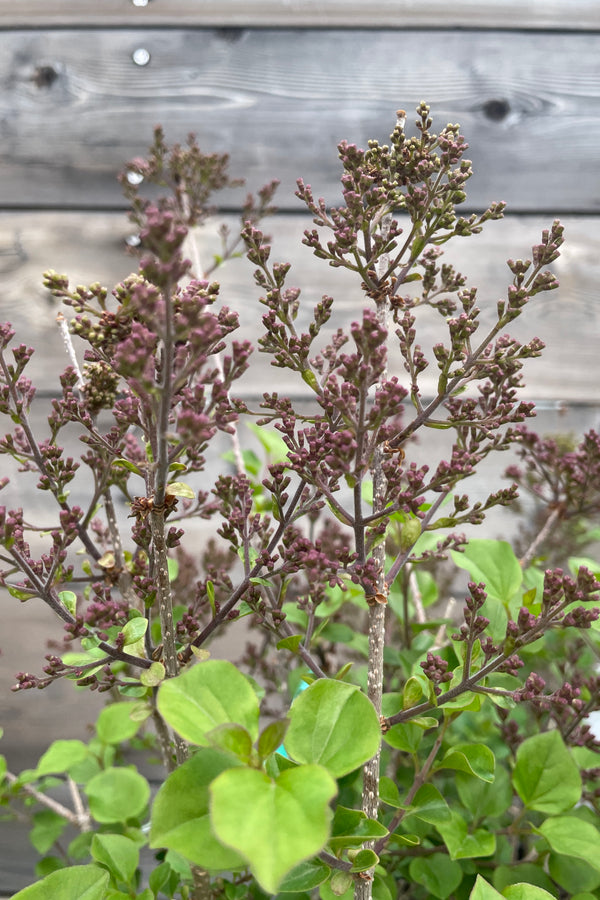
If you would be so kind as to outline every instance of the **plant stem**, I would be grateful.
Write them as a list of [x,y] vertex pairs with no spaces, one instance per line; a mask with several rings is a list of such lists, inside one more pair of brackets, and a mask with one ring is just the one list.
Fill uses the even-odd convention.
[[[155,570],[154,575],[156,580],[163,647],[163,657],[167,679],[178,676],[179,671],[179,665],[176,648],[172,598],[169,576],[167,551],[164,532],[164,509],[153,509],[151,515],[151,523]],[[187,744],[174,732],[174,741],[177,766],[188,758]]]
[[156,700],[156,689],[154,693],[152,717],[156,733],[163,765],[167,773],[171,773],[176,767],[171,750],[171,738],[169,730],[164,720],[158,711],[155,704]]
[[[385,577],[385,565],[386,557],[384,540],[373,549],[372,556],[378,566],[377,595],[384,598],[383,602],[373,601],[369,604],[368,617],[369,624],[368,637],[369,641],[368,656],[367,693],[379,717],[381,718],[384,670],[383,665],[385,638],[385,617],[387,601],[388,587]],[[374,757],[365,764],[363,774],[362,809],[368,818],[377,819],[379,804],[379,783],[381,751],[380,747]],[[373,483],[373,512],[379,512],[385,507],[386,479],[383,470],[383,449],[379,446],[375,449],[372,467]],[[371,878],[357,879],[354,896],[355,900],[372,900],[372,871]],[[380,324],[387,328],[388,301],[384,299],[377,303],[377,314]],[[387,368],[380,374],[380,383],[387,378]],[[374,842],[365,842],[365,848],[372,848]]]
[[391,835],[399,825],[406,814],[419,789],[425,784],[440,748],[442,744],[449,720],[447,718],[442,724],[433,746],[428,756],[420,770],[415,775],[414,780],[402,804],[402,808],[398,810],[389,823],[389,834],[379,839],[373,846],[374,851],[379,855],[388,842]]
[[[52,798],[38,791],[29,784],[24,784],[19,788],[46,807],[64,818],[71,824],[84,830],[89,830],[89,822],[85,828],[84,823],[80,817],[79,812],[74,812]],[[15,783],[18,779],[16,775],[7,771],[5,775],[6,780],[11,784]]]
[[556,506],[552,511],[546,520],[543,526],[531,543],[523,556],[519,562],[523,569],[527,568],[533,559],[538,548],[549,535],[558,522],[563,511],[561,506]]

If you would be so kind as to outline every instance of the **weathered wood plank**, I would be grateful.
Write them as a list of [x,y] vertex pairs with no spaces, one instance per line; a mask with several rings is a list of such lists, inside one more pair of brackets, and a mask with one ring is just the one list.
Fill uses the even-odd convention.
[[[598,76],[599,37],[595,34],[461,31],[241,30],[148,30],[16,31],[0,33],[0,115],[4,151],[0,166],[0,203],[5,206],[116,207],[122,201],[113,177],[127,159],[144,151],[154,125],[161,120],[170,140],[181,140],[193,129],[206,150],[232,152],[232,170],[256,187],[275,175],[281,179],[280,203],[287,209],[296,208],[293,194],[296,178],[301,175],[329,200],[337,196],[339,169],[335,147],[342,137],[364,146],[369,137],[387,138],[397,106],[411,110],[424,97],[431,103],[437,125],[459,120],[469,140],[476,173],[469,192],[470,204],[480,208],[491,199],[505,199],[517,211],[599,211],[600,80]],[[136,49],[149,53],[149,64],[140,67],[132,61]]]
[[[43,213],[7,213],[0,219],[0,272],[4,286],[0,298],[0,319],[12,321],[21,339],[38,348],[31,365],[31,377],[47,391],[57,384],[55,375],[69,363],[54,321],[56,310],[41,284],[41,273],[51,267],[70,276],[73,284],[99,281],[112,286],[135,268],[135,260],[124,254],[124,239],[132,230],[121,214]],[[528,397],[556,401],[597,403],[600,399],[600,356],[597,350],[600,332],[597,286],[600,275],[600,217],[566,217],[566,244],[562,257],[554,264],[562,286],[559,291],[536,298],[514,330],[521,341],[537,335],[549,345],[543,359],[530,362],[528,369]],[[504,296],[509,275],[506,258],[524,258],[550,220],[537,216],[523,216],[492,223],[478,237],[448,244],[446,257],[478,287],[483,321],[489,323],[498,299]],[[302,232],[311,222],[302,216],[280,215],[265,223],[265,231],[273,235],[273,259],[292,262],[289,283],[303,288],[299,327],[307,328],[314,304],[324,292],[337,298],[337,316],[332,329],[359,317],[363,295],[350,273],[331,268],[301,244]],[[233,260],[215,274],[222,283],[222,301],[240,312],[241,334],[255,343],[261,332],[259,294],[252,281],[252,269],[246,260]],[[273,389],[273,370],[263,355],[257,353],[250,377],[238,390],[252,397]],[[443,337],[438,320],[424,309],[422,345],[429,358],[432,344]],[[207,229],[197,235],[201,257],[208,265],[219,246],[215,231]],[[284,370],[276,370],[277,388],[297,395],[304,386]],[[425,391],[435,392],[435,362],[430,376],[424,380]],[[400,360],[395,359],[399,374],[404,374]],[[229,225],[235,227],[235,217],[225,217]]]
[[114,26],[147,25],[205,26],[362,27],[442,27],[560,29],[566,28],[593,29],[600,27],[600,12],[596,0],[570,0],[567,9],[563,0],[455,0],[451,3],[441,0],[356,0],[260,0],[164,0],[66,0],[0,0],[0,26],[5,27],[30,27],[33,21],[36,27],[84,25]]

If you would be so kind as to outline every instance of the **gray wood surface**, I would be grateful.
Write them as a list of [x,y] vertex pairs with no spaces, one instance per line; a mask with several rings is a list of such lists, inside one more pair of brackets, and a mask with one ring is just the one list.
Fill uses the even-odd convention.
[[[431,104],[437,126],[459,121],[468,139],[476,173],[470,184],[469,203],[478,209],[493,199],[505,199],[515,211],[592,212],[600,211],[600,79],[600,40],[597,34],[469,31],[238,30],[129,30],[9,31],[0,33],[0,113],[3,151],[0,163],[0,204],[5,206],[90,208],[119,206],[121,199],[114,177],[125,161],[145,150],[156,122],[164,124],[169,140],[180,140],[195,130],[206,151],[231,151],[232,169],[255,187],[274,176],[281,178],[280,202],[285,209],[297,208],[293,193],[299,175],[330,201],[335,197],[339,168],[335,146],[343,138],[363,146],[371,136],[385,141],[394,123],[394,112],[399,106],[411,112],[422,98]],[[137,49],[149,53],[149,64],[140,67],[132,61]]]
[[[69,364],[54,320],[57,309],[42,285],[42,272],[49,267],[68,275],[74,284],[96,281],[112,286],[136,268],[136,261],[125,253],[125,237],[133,231],[123,214],[45,213],[6,213],[0,217],[0,319],[11,321],[24,341],[38,348],[30,367],[31,377],[47,390],[56,384],[56,374]],[[600,279],[600,217],[564,217],[566,242],[555,268],[562,289],[537,297],[514,328],[521,341],[537,335],[548,344],[543,358],[527,364],[528,395],[538,399],[596,403],[600,401],[600,316],[597,286]],[[478,287],[483,322],[489,323],[498,298],[504,297],[509,274],[505,259],[527,257],[550,220],[547,216],[513,216],[489,224],[480,236],[447,244],[445,256]],[[264,222],[264,230],[273,237],[273,258],[293,263],[288,283],[303,288],[299,326],[306,329],[315,304],[324,292],[337,298],[337,317],[331,327],[347,324],[360,315],[364,298],[353,276],[319,261],[301,242],[303,230],[311,224],[308,217],[281,214]],[[222,282],[222,301],[240,312],[241,334],[255,343],[262,329],[258,289],[253,285],[252,268],[244,258],[230,262],[213,275]],[[272,389],[274,372],[280,389],[296,393],[306,386],[284,370],[273,370],[263,354],[256,354],[251,371],[238,390],[251,397]],[[421,339],[424,351],[431,357],[431,345],[444,337],[437,318],[423,310]],[[197,234],[201,258],[207,266],[220,247],[216,236],[216,221]],[[423,379],[427,391],[434,393],[436,365],[433,360],[431,377]],[[233,228],[237,219],[230,215],[223,219]],[[395,359],[400,374],[404,373],[399,360]]]
[[205,25],[227,27],[235,26],[382,27],[451,27],[560,29],[572,27],[594,29],[600,27],[600,11],[596,0],[452,0],[355,0],[145,0],[102,0],[0,0],[0,25],[11,27],[29,27],[34,20],[36,26],[101,25],[136,25],[140,23],[167,26]]

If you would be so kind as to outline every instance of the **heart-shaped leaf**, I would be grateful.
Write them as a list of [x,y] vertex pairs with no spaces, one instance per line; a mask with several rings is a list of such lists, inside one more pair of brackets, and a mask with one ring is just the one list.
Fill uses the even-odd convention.
[[371,702],[356,686],[335,680],[322,678],[316,681],[296,698],[289,713],[290,723],[284,742],[286,751],[292,759],[302,763],[317,763],[324,766],[336,777],[340,777],[354,770],[374,756],[380,746],[381,732],[378,716]]
[[269,893],[275,893],[286,874],[302,861],[312,857],[322,849],[328,839],[331,816],[329,802],[337,792],[336,782],[322,766],[308,765],[285,770],[276,779],[272,779],[264,772],[246,767],[229,769],[216,778],[210,786],[212,827],[218,838],[245,858],[261,887]]

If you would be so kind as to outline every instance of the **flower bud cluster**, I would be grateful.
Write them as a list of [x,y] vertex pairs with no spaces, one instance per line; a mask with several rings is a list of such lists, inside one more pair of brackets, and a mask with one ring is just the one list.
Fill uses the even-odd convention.
[[426,676],[434,685],[434,691],[438,697],[441,693],[440,684],[451,681],[453,676],[448,670],[449,663],[438,655],[435,655],[429,651],[427,654],[426,660],[421,662],[420,665]]
[[489,619],[479,613],[487,598],[487,594],[485,590],[485,584],[481,583],[477,584],[473,582],[469,582],[468,587],[470,595],[464,599],[466,604],[463,610],[464,622],[460,627],[459,632],[452,634],[452,639],[458,641],[465,641],[472,644],[485,630],[490,623]]

